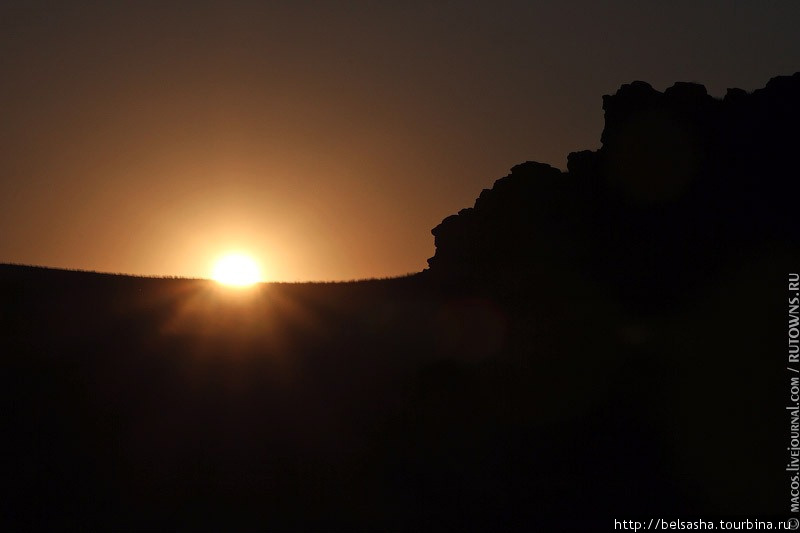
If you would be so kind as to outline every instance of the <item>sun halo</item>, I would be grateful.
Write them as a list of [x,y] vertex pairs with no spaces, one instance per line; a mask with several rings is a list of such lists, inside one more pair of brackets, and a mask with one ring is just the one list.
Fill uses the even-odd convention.
[[212,275],[212,279],[221,284],[234,287],[245,287],[250,286],[261,281],[261,274],[257,262],[251,257],[245,254],[239,253],[227,253],[219,258],[214,265]]

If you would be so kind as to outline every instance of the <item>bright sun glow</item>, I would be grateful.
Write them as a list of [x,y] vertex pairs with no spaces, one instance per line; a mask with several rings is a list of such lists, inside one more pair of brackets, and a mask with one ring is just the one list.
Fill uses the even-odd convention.
[[260,272],[257,263],[250,257],[246,255],[237,253],[232,253],[223,256],[216,262],[213,271],[212,278],[216,281],[222,284],[241,287],[251,285],[260,281]]

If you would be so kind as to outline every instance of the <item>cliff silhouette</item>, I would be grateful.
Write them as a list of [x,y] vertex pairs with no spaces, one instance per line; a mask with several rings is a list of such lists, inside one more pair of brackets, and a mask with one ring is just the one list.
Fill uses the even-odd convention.
[[615,94],[602,97],[605,121],[600,150],[570,153],[566,172],[532,161],[513,166],[511,173],[481,192],[474,205],[444,219],[433,231],[437,252],[428,260],[430,274],[443,282],[468,286],[516,281],[516,285],[530,283],[529,277],[537,273],[561,280],[564,272],[595,277],[629,298],[676,297],[702,284],[725,267],[764,243],[782,242],[795,247],[800,237],[800,217],[796,216],[796,201],[800,187],[797,171],[797,149],[800,143],[800,73],[772,78],[764,88],[751,92],[730,88],[723,99],[712,98],[702,84],[678,82],[661,93],[642,80],[623,85]]

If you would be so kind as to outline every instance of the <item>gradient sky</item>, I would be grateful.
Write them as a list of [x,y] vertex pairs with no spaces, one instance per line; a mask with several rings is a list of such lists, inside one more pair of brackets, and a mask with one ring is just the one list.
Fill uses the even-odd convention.
[[445,217],[473,203],[478,194],[517,163],[534,159],[564,169],[569,151],[598,148],[603,122],[601,97],[638,78],[662,90],[676,81],[700,81],[717,97],[729,87],[760,88],[773,76],[800,71],[800,1],[647,2],[643,1],[475,2],[312,2],[2,1],[0,16],[0,261],[136,274],[208,277],[215,257],[228,250],[243,250],[257,257],[268,280],[333,280],[398,275],[423,269],[434,250],[431,229]]

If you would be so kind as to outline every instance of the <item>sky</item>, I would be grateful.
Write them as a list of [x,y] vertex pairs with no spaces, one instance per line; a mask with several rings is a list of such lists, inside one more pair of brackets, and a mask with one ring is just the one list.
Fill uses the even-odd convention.
[[0,13],[0,262],[147,275],[210,277],[215,259],[230,250],[254,256],[266,281],[346,280],[401,275],[422,270],[435,251],[431,229],[447,216],[472,205],[479,193],[522,161],[535,160],[565,169],[568,152],[598,148],[603,124],[602,95],[614,93],[621,84],[643,79],[661,91],[679,80],[704,83],[712,95],[722,97],[728,87],[756,90],[772,77],[800,71],[800,1],[686,1],[431,2],[65,1],[3,0]]

